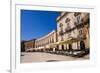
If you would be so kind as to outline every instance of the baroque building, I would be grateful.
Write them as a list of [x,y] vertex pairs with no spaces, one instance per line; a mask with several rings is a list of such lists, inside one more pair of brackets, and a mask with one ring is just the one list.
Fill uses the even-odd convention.
[[52,45],[53,44],[56,42],[57,42],[57,35],[56,30],[53,30],[53,31],[44,36],[40,38],[35,41],[35,50],[39,50],[39,49],[43,51],[50,50],[55,51],[55,50]]
[[61,12],[60,16],[58,16],[57,21],[57,29],[58,39],[59,45],[58,43],[59,47],[59,50],[76,50],[81,49],[79,50],[89,49],[90,47],[89,42],[90,36],[89,27],[90,29],[89,17],[89,13],[81,12]]

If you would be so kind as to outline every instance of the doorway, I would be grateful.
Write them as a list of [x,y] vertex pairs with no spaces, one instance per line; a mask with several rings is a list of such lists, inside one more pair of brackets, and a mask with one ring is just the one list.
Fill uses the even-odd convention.
[[84,41],[80,41],[80,50],[85,50],[85,45]]

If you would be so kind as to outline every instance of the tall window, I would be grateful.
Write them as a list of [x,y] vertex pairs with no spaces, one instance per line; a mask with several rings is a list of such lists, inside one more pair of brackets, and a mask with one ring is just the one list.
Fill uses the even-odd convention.
[[54,39],[52,37],[52,43],[54,43]]
[[61,31],[62,29],[63,31],[63,24],[62,23],[59,25]]
[[62,23],[59,25],[60,29],[59,34],[62,35],[63,35],[63,24]]
[[71,29],[70,23],[68,21],[67,25],[67,29]]
[[63,24],[61,23],[60,22],[59,26],[62,30],[63,27]]
[[61,41],[63,41],[63,36],[61,36]]
[[79,35],[82,35],[83,34],[82,30],[79,30]]
[[71,29],[70,23],[70,19],[68,18],[66,18],[65,23],[66,21],[66,26],[65,31],[69,30],[70,29]]
[[81,41],[83,38],[83,31],[81,30],[79,30],[79,36],[78,36],[80,39]]
[[66,18],[65,23],[66,23],[70,22],[70,18]]
[[80,24],[81,22],[81,18],[79,14],[77,17],[76,15],[77,23]]
[[71,38],[71,32],[68,33],[68,38]]
[[74,13],[75,18],[76,16],[76,20],[75,24],[80,24],[81,22],[81,18],[80,13]]

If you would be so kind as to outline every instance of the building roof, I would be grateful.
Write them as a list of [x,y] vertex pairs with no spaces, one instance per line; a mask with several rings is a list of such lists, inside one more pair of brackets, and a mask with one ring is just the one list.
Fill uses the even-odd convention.
[[56,21],[58,22],[65,16],[70,12],[63,12],[60,14],[61,15],[57,17]]

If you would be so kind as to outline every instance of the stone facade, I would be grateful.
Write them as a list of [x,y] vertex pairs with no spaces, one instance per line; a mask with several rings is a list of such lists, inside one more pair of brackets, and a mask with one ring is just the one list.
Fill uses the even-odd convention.
[[35,48],[35,39],[31,39],[33,40],[29,40],[24,43],[25,45],[25,51],[29,51],[30,50],[31,52],[32,48]]
[[62,12],[60,16],[58,16],[57,21],[57,27],[58,41],[60,43],[59,46],[59,50],[65,49],[63,50],[74,49],[85,49],[90,48],[89,43],[90,36],[89,33],[89,27],[90,29],[89,24],[90,26],[89,19],[89,13],[75,12]]
[[[40,38],[35,41],[35,48],[36,50],[41,49],[43,49],[45,52],[46,49],[51,50],[49,49],[54,47],[50,45],[54,44],[53,43],[57,42],[57,35],[56,30],[53,30],[53,31],[46,35]],[[52,50],[53,50],[53,49],[52,48]]]

